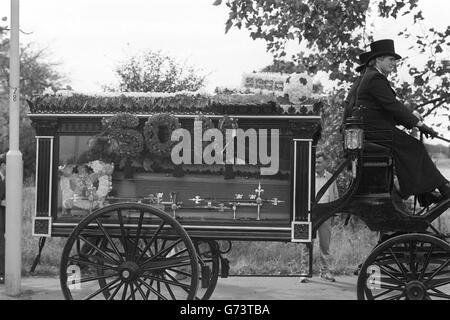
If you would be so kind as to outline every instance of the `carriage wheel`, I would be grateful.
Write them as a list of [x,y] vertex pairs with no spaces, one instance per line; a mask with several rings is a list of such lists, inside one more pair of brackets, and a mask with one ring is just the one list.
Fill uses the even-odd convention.
[[[220,253],[218,245],[216,241],[195,241],[194,244],[198,254],[198,258],[200,266],[204,268],[208,268],[208,274],[203,274],[200,270],[200,284],[197,293],[196,299],[203,300],[207,300],[210,298],[216,287],[220,271]],[[208,276],[208,279],[202,279],[203,276]]]
[[62,253],[60,276],[61,288],[66,299],[86,299],[159,300],[195,299],[199,280],[199,270],[196,250],[189,236],[179,223],[164,212],[147,205],[135,203],[120,203],[97,210],[82,220],[69,236]]
[[405,234],[390,239],[380,244],[372,251],[364,263],[359,274],[357,285],[357,295],[359,300],[418,300],[441,299],[450,299],[450,245],[437,237],[425,234]]

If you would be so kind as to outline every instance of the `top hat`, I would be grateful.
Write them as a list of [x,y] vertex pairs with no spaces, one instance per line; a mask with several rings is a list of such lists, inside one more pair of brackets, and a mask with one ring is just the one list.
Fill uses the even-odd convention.
[[367,62],[378,57],[383,56],[392,56],[397,60],[403,58],[395,52],[394,43],[394,41],[390,39],[382,39],[384,40],[379,40],[374,42],[370,44],[371,50],[372,55],[368,58]]
[[372,52],[370,51],[366,52],[363,52],[363,53],[359,55],[359,59],[360,67],[359,65],[356,69],[357,72],[361,72],[365,67],[368,61],[368,59],[372,54]]

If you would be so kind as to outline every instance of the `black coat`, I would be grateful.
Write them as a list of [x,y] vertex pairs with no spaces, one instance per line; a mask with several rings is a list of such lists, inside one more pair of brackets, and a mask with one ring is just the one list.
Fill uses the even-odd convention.
[[395,92],[391,87],[387,78],[376,69],[372,67],[368,67],[361,81],[359,88],[358,101],[358,105],[362,105],[365,107],[364,114],[365,123],[372,125],[378,128],[392,129],[396,125],[402,125],[409,129],[413,128],[418,122],[418,118],[413,115],[411,110],[398,100]]
[[402,125],[409,129],[417,125],[419,119],[413,115],[411,110],[398,100],[394,91],[391,87],[388,79],[373,67],[368,67],[361,81],[358,91],[358,105],[363,107],[362,113],[365,132],[365,138],[368,140],[377,140],[377,143],[388,146],[392,145],[395,169],[400,185],[400,192],[403,197],[433,191],[438,187],[446,183],[447,181],[438,170],[428,154],[424,146],[419,140],[396,128],[396,125]]
[[350,117],[351,116],[353,111],[356,104],[356,98],[357,90],[360,84],[362,78],[362,74],[356,78],[354,82],[350,88],[349,92],[345,100],[344,101],[344,106],[343,123],[345,123],[346,119]]

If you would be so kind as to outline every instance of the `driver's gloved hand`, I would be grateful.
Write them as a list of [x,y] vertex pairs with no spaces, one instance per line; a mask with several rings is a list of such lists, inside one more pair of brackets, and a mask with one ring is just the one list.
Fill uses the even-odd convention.
[[425,135],[428,139],[429,137],[433,138],[438,136],[438,133],[436,131],[424,124],[422,124],[419,128],[418,126],[419,131]]

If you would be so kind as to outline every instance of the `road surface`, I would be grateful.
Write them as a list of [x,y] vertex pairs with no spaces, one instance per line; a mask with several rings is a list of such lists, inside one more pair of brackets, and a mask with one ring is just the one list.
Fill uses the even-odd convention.
[[[337,281],[333,283],[327,282],[317,277],[313,277],[308,283],[300,283],[298,278],[294,277],[239,277],[219,278],[218,284],[210,300],[356,300],[356,276],[342,276],[336,278]],[[59,279],[55,277],[26,277],[22,279],[22,294],[17,297],[10,297],[5,294],[5,286],[0,284],[0,300],[59,300],[63,299],[59,283]]]

